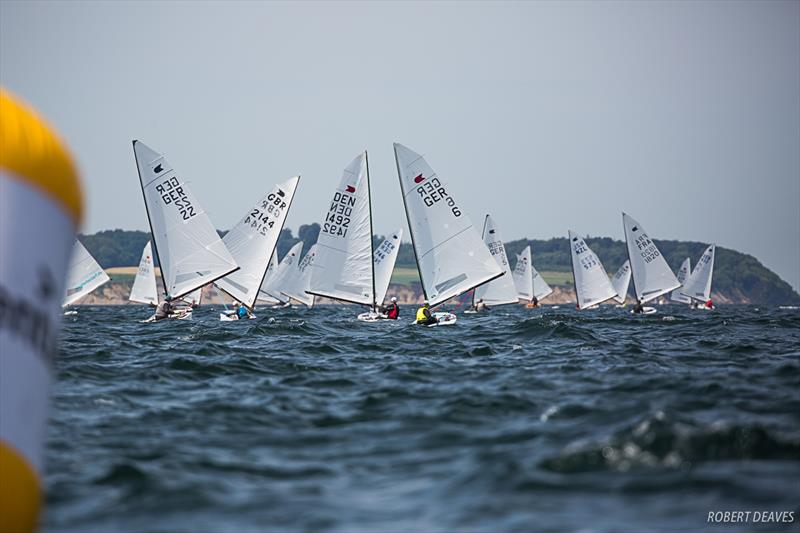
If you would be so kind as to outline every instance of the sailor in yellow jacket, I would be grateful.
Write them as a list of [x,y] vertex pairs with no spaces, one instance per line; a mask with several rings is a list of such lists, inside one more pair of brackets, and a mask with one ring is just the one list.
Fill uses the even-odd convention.
[[438,323],[438,321],[432,314],[430,310],[428,301],[426,300],[423,305],[423,306],[418,309],[416,315],[416,324],[421,325],[430,325]]
[[37,527],[41,501],[44,445],[53,359],[58,353],[58,335],[66,274],[76,231],[82,215],[82,194],[77,170],[65,146],[49,126],[32,110],[21,103],[7,91],[0,88],[0,308],[8,310],[0,315],[0,531],[31,532]]

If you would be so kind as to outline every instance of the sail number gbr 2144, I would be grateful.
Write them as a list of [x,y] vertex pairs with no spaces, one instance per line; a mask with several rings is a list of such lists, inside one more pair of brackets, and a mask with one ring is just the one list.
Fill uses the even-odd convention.
[[416,190],[423,202],[428,208],[443,200],[447,206],[451,208],[452,213],[457,217],[460,217],[462,213],[456,204],[454,199],[447,193],[445,188],[441,184],[437,177],[435,177],[419,186]]
[[258,234],[265,236],[268,230],[274,226],[276,220],[281,214],[286,207],[285,201],[277,194],[273,192],[261,201],[260,207],[254,207],[244,220],[244,224],[250,224],[250,227]]

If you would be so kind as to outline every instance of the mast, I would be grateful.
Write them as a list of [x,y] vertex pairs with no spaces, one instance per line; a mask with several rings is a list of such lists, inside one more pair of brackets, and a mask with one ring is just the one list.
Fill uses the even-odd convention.
[[[580,304],[580,300],[577,289],[577,278],[575,268],[575,255],[572,250],[572,239],[568,231],[568,245],[570,249],[571,264],[572,268],[573,278],[573,287],[576,298],[576,304],[578,309],[581,310]],[[532,287],[532,297],[534,291]],[[532,269],[531,271],[531,277],[532,275]]]
[[368,195],[368,206],[370,225],[370,260],[372,284],[372,295],[373,303],[372,308],[374,313],[377,307],[375,281],[375,268],[374,245],[374,235],[373,222],[371,198],[371,186],[369,176],[368,152],[365,149],[366,176]]
[[[143,182],[141,176],[141,172],[138,163],[138,158],[136,153],[135,146],[138,140],[133,140],[132,142],[138,175],[140,180],[140,186],[142,194],[152,238],[153,253],[158,261],[165,298],[169,296],[167,291],[165,277],[164,279],[163,267],[158,250],[150,216]],[[152,269],[155,270],[155,262]]]
[[415,238],[414,237],[414,232],[409,216],[407,204],[402,182],[402,177],[399,166],[399,161],[397,155],[397,150],[395,146],[394,153],[395,151],[395,159],[399,182],[401,186],[401,194],[411,237],[415,260],[423,292],[424,300],[428,302],[428,298],[424,283],[422,282],[422,278]]
[[[485,216],[484,223],[481,236],[485,244],[485,238],[487,222],[490,215],[486,214]],[[473,292],[472,297],[472,307],[475,308],[475,302],[476,290],[474,289],[471,291]]]

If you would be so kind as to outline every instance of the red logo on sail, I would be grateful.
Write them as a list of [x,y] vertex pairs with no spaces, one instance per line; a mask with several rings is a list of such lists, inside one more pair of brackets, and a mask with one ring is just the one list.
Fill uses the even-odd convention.
[[419,174],[414,178],[414,182],[418,184],[425,180],[425,176],[424,178],[423,174]]
[[349,193],[355,193],[356,191],[355,187],[351,185],[347,185],[346,188],[346,192]]

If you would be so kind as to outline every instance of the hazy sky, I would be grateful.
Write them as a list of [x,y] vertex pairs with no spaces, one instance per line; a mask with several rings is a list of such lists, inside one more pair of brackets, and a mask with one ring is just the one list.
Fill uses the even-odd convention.
[[343,168],[363,149],[369,150],[376,233],[385,233],[405,224],[392,148],[394,140],[424,154],[477,224],[487,211],[495,217],[505,240],[565,236],[568,230],[623,239],[621,210],[632,214],[657,238],[708,241],[753,254],[798,289],[800,285],[800,2],[626,2],[412,3],[16,2],[0,1],[0,75],[3,84],[37,107],[65,135],[83,171],[89,205],[84,230],[148,228],[130,141],[136,137],[163,153],[186,179],[218,228],[229,228],[276,182],[299,173],[303,176],[287,224],[292,229],[321,219]]

